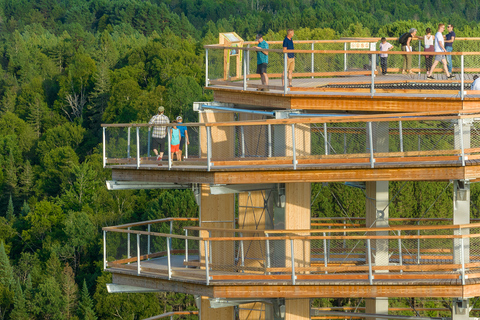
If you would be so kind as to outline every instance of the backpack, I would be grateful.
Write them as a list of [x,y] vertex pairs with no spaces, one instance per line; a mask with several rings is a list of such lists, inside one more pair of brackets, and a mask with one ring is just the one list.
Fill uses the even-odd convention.
[[406,33],[401,34],[398,39],[398,42],[402,45],[406,45],[408,39],[410,35],[407,31]]

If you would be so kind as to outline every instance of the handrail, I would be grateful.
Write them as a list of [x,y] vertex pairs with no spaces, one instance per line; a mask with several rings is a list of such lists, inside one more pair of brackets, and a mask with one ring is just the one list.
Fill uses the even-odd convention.
[[171,317],[169,318],[173,319],[173,316],[184,315],[197,315],[200,313],[197,311],[171,311],[173,312],[168,312],[163,314],[151,317],[144,319],[145,320],[154,320],[166,318]]

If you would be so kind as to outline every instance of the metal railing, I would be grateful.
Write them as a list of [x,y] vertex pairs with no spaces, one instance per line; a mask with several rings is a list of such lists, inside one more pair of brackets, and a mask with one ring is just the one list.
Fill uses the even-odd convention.
[[[349,94],[377,96],[395,93],[431,96],[439,96],[463,99],[467,96],[479,96],[480,92],[470,91],[471,75],[480,71],[480,38],[460,38],[455,41],[455,52],[434,53],[422,51],[422,39],[414,40],[413,52],[403,52],[395,37],[389,39],[394,46],[394,50],[388,52],[387,65],[389,74],[400,73],[407,68],[417,75],[416,77],[382,77],[380,55],[385,53],[378,50],[379,38],[368,39],[308,41],[295,41],[295,49],[284,53],[281,41],[268,41],[270,49],[256,49],[256,42],[245,42],[243,47],[229,47],[222,45],[205,45],[206,55],[206,86],[235,87],[241,90],[267,89],[281,92],[285,94],[299,92]],[[436,92],[427,92],[433,85],[424,77],[417,76],[427,72],[427,66],[432,64],[437,55],[452,55],[453,73],[457,73],[454,80],[436,87]],[[260,75],[256,74],[257,51],[268,51],[268,65],[267,74],[270,79],[269,85],[259,83]],[[288,88],[286,64],[288,53],[295,53],[294,88]],[[437,80],[446,80],[446,75],[436,75]],[[440,63],[434,73],[442,72]],[[408,56],[411,61],[411,66],[405,65]],[[234,56],[241,57],[233,60]],[[414,61],[417,57],[418,63]]]
[[[139,275],[143,272],[154,273],[169,279],[183,280],[187,268],[194,268],[198,271],[187,276],[209,284],[215,281],[236,282],[243,280],[269,282],[288,281],[293,285],[306,281],[343,280],[357,280],[372,285],[379,281],[421,279],[425,281],[447,281],[458,278],[464,285],[467,279],[478,278],[480,265],[480,224],[456,225],[433,225],[401,226],[378,228],[337,228],[301,230],[261,230],[206,228],[191,226],[183,226],[185,234],[177,234],[146,231],[145,226],[167,223],[165,219],[112,227],[104,227],[104,267],[131,271]],[[132,259],[125,255],[125,244],[137,249]],[[125,238],[136,234],[136,243],[131,243]],[[149,253],[151,241],[155,250]],[[172,239],[177,242],[171,246]],[[143,240],[148,238],[148,243]]]
[[[431,162],[449,161],[465,167],[467,160],[479,159],[480,154],[479,110],[462,111],[362,116],[296,118],[288,119],[268,119],[264,116],[256,121],[235,121],[219,123],[184,124],[188,128],[190,141],[188,158],[183,161],[174,161],[172,153],[168,151],[164,154],[169,160],[160,162],[150,155],[150,124],[103,124],[103,166],[124,166],[137,168],[151,166],[169,170],[180,168],[192,168],[210,171],[216,168],[230,168],[235,171],[255,167],[273,165],[282,170],[294,170],[328,165],[353,164],[374,168],[385,164],[402,166],[407,162],[428,166]],[[133,127],[137,131],[134,139],[129,133]]]

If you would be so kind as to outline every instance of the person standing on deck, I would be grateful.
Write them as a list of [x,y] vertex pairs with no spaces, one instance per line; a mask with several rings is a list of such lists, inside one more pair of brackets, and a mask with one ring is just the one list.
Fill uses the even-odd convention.
[[153,116],[150,120],[148,124],[153,124],[152,141],[152,145],[154,153],[157,157],[157,162],[162,160],[166,144],[169,144],[166,138],[167,132],[165,126],[157,126],[163,124],[167,124],[170,122],[168,117],[164,115],[164,107],[160,106],[158,109],[158,114]]
[[[411,42],[413,38],[416,34],[417,33],[417,29],[413,28],[411,28],[407,34],[407,38],[406,38],[404,43],[402,43],[401,50],[407,52],[412,52],[412,46]],[[411,69],[412,59],[412,55],[404,55],[404,62],[403,67],[402,74],[414,74],[412,70]]]
[[[446,36],[445,42],[445,46],[446,52],[452,52],[453,50],[453,43],[455,40],[456,35],[454,31],[453,32],[454,27],[452,23],[447,26],[447,31],[449,31],[449,32]],[[446,58],[448,66],[448,71],[451,75],[452,73],[452,56],[450,55],[446,55]]]
[[[268,59],[268,51],[257,51],[257,73],[260,74],[261,78],[262,85],[267,86],[268,86],[268,77],[267,73]],[[263,36],[260,32],[256,37],[256,41],[258,42],[258,46],[254,48],[259,49],[269,49],[269,46],[267,42],[263,40]],[[270,89],[266,88],[260,88],[259,91],[267,91]]]
[[[429,73],[427,73],[427,79],[429,80],[433,80],[434,78],[432,75],[435,69],[435,68],[439,62],[442,62],[444,70],[446,74],[448,79],[454,78],[452,77],[454,76],[450,74],[447,69],[447,65],[445,57],[445,55],[435,55],[435,60],[433,64]],[[435,48],[435,52],[446,52],[444,45],[443,31],[445,30],[445,25],[443,24],[439,24],[437,34],[436,32],[435,38],[435,42],[434,46]]]
[[[289,83],[288,87],[292,87],[292,83],[293,73],[295,66],[295,54],[293,53],[288,53],[287,56],[287,75]],[[294,34],[294,30],[292,29],[288,29],[287,34],[283,42],[283,51],[285,52],[288,50],[294,50],[294,46],[292,38],[293,38]],[[284,76],[282,76],[282,88],[284,85],[284,80],[285,82]]]

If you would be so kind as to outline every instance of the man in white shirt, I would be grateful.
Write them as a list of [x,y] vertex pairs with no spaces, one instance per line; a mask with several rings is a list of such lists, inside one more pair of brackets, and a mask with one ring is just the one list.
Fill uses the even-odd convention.
[[[446,60],[445,55],[436,55],[435,60],[430,70],[430,73],[427,73],[427,79],[429,80],[433,80],[434,78],[432,74],[435,68],[439,62],[442,62],[444,71],[446,74],[448,79],[455,77],[449,73],[447,69],[447,64]],[[436,32],[435,38],[435,42],[434,46],[435,48],[435,52],[446,52],[446,50],[444,44],[443,32],[445,29],[445,25],[443,24],[439,24],[437,34]]]
[[474,82],[472,83],[471,90],[480,90],[480,79],[477,74],[473,78]]

